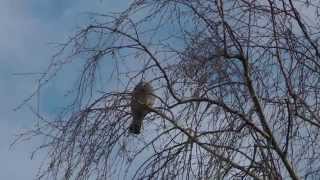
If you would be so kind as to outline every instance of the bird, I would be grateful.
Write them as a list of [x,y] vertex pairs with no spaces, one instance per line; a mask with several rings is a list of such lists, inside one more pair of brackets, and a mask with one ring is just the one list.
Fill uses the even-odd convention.
[[143,122],[144,117],[150,112],[150,107],[152,107],[154,103],[155,99],[155,97],[153,93],[153,88],[150,83],[145,81],[142,81],[137,84],[132,92],[131,100],[130,104],[132,117],[133,119],[129,127],[129,132],[135,134],[140,134],[141,129]]

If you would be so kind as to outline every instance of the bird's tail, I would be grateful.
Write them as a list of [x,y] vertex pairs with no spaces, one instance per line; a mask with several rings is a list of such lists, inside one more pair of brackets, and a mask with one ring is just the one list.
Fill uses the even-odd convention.
[[141,114],[137,114],[133,115],[133,120],[129,127],[129,132],[132,133],[136,134],[140,134],[141,129],[143,121],[145,115]]

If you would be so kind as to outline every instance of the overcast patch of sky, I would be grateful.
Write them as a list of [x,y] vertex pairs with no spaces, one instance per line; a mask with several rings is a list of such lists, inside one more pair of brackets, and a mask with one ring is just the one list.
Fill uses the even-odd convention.
[[[52,42],[61,42],[74,32],[76,26],[81,24],[82,20],[80,14],[84,15],[84,12],[101,12],[116,11],[127,6],[128,0],[107,1],[95,0],[89,1],[85,0],[3,0],[0,3],[0,20],[1,24],[0,33],[0,100],[0,111],[1,115],[0,122],[0,179],[20,180],[23,179],[32,179],[37,171],[41,161],[41,155],[30,161],[30,154],[37,142],[33,141],[17,145],[13,149],[9,149],[9,145],[14,139],[13,135],[30,126],[34,123],[34,117],[27,109],[23,109],[14,113],[13,108],[27,96],[36,87],[35,76],[15,76],[14,73],[35,72],[40,72],[46,67],[53,52],[53,48],[47,43]],[[61,94],[59,86],[45,93],[49,96],[53,96]],[[57,99],[57,101],[41,105],[45,107],[44,109],[49,110],[59,103]]]

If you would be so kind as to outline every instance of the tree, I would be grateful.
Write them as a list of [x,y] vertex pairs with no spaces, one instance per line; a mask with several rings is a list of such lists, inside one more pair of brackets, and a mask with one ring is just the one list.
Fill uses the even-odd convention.
[[[319,109],[320,71],[318,42],[319,34],[319,1],[273,0],[264,1],[243,0],[134,0],[128,9],[119,14],[94,14],[90,23],[81,29],[67,42],[61,45],[61,50],[53,59],[46,74],[40,79],[40,88],[60,71],[58,70],[67,64],[82,64],[83,68],[76,87],[71,92],[76,98],[55,120],[42,120],[40,126],[22,136],[38,135],[47,137],[47,141],[40,147],[48,150],[48,166],[43,166],[38,179],[52,178],[57,179],[106,179],[111,178],[146,179],[315,179],[320,176],[320,147],[319,130],[320,126]],[[131,121],[130,100],[133,88],[140,80],[147,80],[154,88],[156,97],[155,104],[145,118],[141,135],[135,135],[128,132],[128,128]],[[102,75],[117,80],[112,90],[99,89],[97,83],[99,69],[110,68],[112,63],[113,73]]]

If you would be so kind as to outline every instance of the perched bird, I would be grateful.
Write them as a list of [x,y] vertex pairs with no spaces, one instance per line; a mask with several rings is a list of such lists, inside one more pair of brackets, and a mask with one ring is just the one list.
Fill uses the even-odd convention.
[[130,133],[139,134],[142,126],[144,117],[150,112],[149,106],[150,108],[154,104],[155,98],[153,94],[153,89],[151,85],[147,82],[141,81],[141,82],[137,84],[132,93],[131,102],[130,107],[131,105],[131,110],[133,119],[132,122],[129,127],[129,131]]

